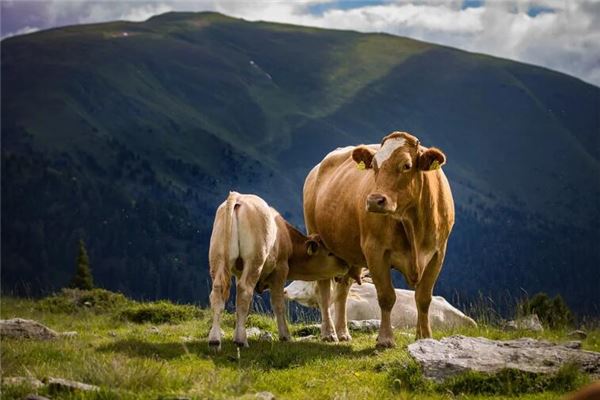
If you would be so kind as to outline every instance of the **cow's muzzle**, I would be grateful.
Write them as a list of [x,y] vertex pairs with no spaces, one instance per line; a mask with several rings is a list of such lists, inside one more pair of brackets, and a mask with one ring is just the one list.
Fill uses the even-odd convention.
[[382,194],[377,193],[373,193],[368,196],[366,202],[366,208],[368,212],[379,213],[387,213],[391,211],[391,202],[387,196]]

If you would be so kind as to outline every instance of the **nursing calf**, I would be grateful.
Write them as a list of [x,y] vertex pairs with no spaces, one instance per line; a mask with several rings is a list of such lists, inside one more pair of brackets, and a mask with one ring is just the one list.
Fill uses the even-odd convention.
[[[375,286],[369,282],[363,282],[362,285],[352,284],[349,291],[346,306],[348,320],[358,320],[381,319],[381,314],[377,298],[377,292]],[[443,329],[463,327],[477,327],[476,322],[449,303],[442,296],[433,296],[429,310],[429,317],[432,328],[437,329]],[[396,301],[391,312],[391,321],[394,328],[414,328],[417,324],[417,306],[414,298],[415,292],[411,290],[395,289]],[[309,307],[318,307],[320,297],[317,282],[294,281],[285,288],[284,295],[287,300],[292,300]],[[334,282],[334,293],[338,285]],[[334,309],[331,317],[336,318]]]
[[235,274],[237,287],[236,304],[236,322],[234,341],[238,346],[248,346],[245,325],[255,287],[261,289],[270,288],[272,307],[276,316],[280,340],[289,340],[290,336],[285,319],[285,309],[283,291],[286,279],[308,280],[325,279],[346,274],[348,270],[346,264],[325,249],[317,235],[307,237],[286,222],[279,214],[258,196],[231,192],[225,202],[221,204],[217,210],[210,242],[209,257],[212,290],[210,296],[211,307],[213,311],[213,322],[209,337],[209,345],[220,349],[221,341],[220,322],[225,303],[229,297],[231,276]]

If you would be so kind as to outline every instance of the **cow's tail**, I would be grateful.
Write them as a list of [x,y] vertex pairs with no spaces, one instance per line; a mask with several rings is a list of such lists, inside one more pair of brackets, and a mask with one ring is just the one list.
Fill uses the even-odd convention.
[[[223,287],[223,297],[228,298],[230,284],[231,280],[232,268],[234,268],[235,259],[239,255],[231,253],[239,253],[239,244],[235,211],[239,194],[236,192],[230,192],[226,200],[225,213],[224,239],[223,258],[225,266],[223,269],[223,282],[227,282]],[[236,224],[235,229],[234,228],[233,224]]]

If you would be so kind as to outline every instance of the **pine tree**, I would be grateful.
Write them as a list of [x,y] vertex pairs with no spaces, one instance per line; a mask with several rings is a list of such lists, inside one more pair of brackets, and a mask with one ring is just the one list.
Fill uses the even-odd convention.
[[93,279],[89,263],[89,259],[87,253],[84,242],[80,238],[79,245],[79,251],[76,263],[76,267],[75,274],[70,285],[71,288],[76,288],[86,290],[90,290],[94,287],[93,283]]

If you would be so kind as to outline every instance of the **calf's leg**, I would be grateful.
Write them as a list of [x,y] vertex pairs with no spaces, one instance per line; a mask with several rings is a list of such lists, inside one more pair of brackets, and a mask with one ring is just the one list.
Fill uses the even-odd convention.
[[236,325],[234,335],[234,341],[238,347],[248,347],[245,324],[248,316],[250,305],[252,301],[254,289],[257,283],[264,264],[264,259],[256,260],[244,261],[243,271],[241,277],[237,280],[236,309]]
[[287,265],[280,265],[271,276],[269,286],[271,289],[271,303],[277,322],[279,338],[282,341],[289,341],[291,337],[288,328],[285,317],[284,287],[288,269]]
[[347,324],[347,309],[346,309],[348,293],[352,284],[352,279],[347,275],[342,277],[335,290],[334,297],[335,319],[335,328],[337,336],[340,341],[350,341],[352,338],[349,332]]
[[[220,325],[221,319],[221,315],[224,309],[226,299],[224,295],[225,291],[221,283],[215,283],[213,280],[213,285],[210,297],[210,301],[213,314],[213,321],[208,340],[210,347],[220,351],[221,347],[221,330]],[[229,288],[227,284],[227,293],[228,295]]]
[[318,281],[319,294],[320,298],[320,309],[322,318],[321,329],[321,339],[324,341],[335,342],[339,341],[333,324],[330,310],[331,298],[331,279],[327,279]]

